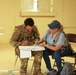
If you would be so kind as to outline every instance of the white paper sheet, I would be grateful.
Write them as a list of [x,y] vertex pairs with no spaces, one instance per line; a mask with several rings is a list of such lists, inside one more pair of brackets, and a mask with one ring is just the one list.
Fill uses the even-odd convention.
[[24,49],[20,50],[20,58],[27,58],[31,57],[31,50],[22,50]]
[[37,46],[39,45],[35,46],[34,45],[32,46],[19,46],[19,49],[24,50],[28,50],[37,51],[41,51],[45,50],[45,48],[41,46]]
[[45,48],[41,46],[37,46],[39,45],[35,46],[34,45],[32,46],[19,46],[20,52],[20,58],[27,58],[31,57],[31,51],[41,51],[45,50]]

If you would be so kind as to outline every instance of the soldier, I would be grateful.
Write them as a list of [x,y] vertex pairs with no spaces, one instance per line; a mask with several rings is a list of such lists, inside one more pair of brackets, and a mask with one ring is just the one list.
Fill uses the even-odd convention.
[[[20,58],[20,51],[18,47],[19,46],[27,46],[34,45],[38,40],[39,42],[40,38],[39,33],[37,28],[34,24],[34,20],[31,18],[27,18],[24,20],[24,24],[17,26],[16,26],[13,34],[10,40],[10,44],[14,46],[15,48],[15,50],[16,56],[17,54],[20,59],[21,63],[20,71],[20,75],[26,75],[27,74],[27,70],[28,60],[30,58]],[[33,75],[43,75],[41,71],[41,61],[43,52],[41,51],[32,51],[32,55],[34,56],[34,71]]]

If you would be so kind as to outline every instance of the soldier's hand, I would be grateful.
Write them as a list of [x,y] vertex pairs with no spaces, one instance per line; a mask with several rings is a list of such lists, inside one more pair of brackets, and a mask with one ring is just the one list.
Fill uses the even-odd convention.
[[34,45],[34,42],[29,42],[28,45]]
[[21,43],[21,47],[22,46],[28,45],[28,41],[26,40],[25,40]]
[[37,40],[36,39],[35,44],[39,44],[39,40]]
[[38,40],[34,42],[36,43],[34,44],[38,44],[38,45],[43,42],[42,40]]

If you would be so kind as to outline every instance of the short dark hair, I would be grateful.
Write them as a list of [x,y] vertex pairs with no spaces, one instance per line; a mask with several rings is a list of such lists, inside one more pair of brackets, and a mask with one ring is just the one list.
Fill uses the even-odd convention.
[[25,26],[29,26],[27,25],[32,26],[34,25],[34,20],[31,18],[26,18],[24,21]]

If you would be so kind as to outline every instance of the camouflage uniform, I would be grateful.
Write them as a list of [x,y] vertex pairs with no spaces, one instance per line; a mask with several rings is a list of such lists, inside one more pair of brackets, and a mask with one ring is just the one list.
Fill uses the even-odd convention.
[[[20,57],[20,52],[18,46],[20,46],[23,40],[26,40],[30,42],[33,42],[33,45],[36,39],[40,39],[39,34],[39,33],[36,26],[34,25],[33,29],[31,33],[27,32],[27,31],[24,27],[26,26],[24,25],[19,25],[21,26],[16,26],[13,34],[11,39],[10,40],[11,46],[12,44],[15,48],[15,52],[17,56],[18,55]],[[33,51],[32,50],[32,54],[34,57],[34,74],[32,75],[42,75],[41,70],[41,61],[43,52],[41,51],[35,51],[37,52]],[[27,70],[28,60],[30,58],[20,58],[21,63],[20,71],[20,75],[26,75]],[[28,43],[27,45],[29,45]]]

